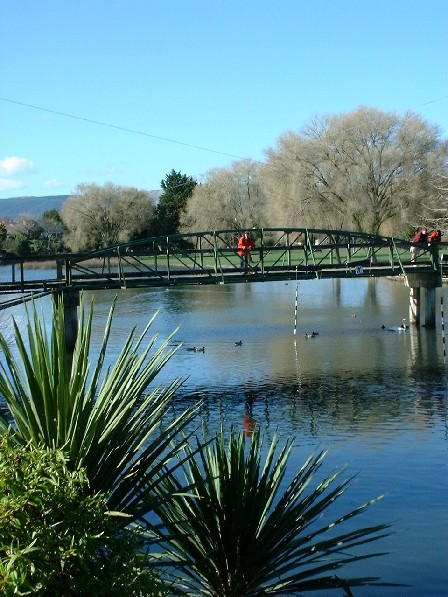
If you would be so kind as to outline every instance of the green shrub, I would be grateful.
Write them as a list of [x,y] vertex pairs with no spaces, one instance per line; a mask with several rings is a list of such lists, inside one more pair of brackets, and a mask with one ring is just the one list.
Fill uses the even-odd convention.
[[36,594],[41,595],[159,595],[168,594],[158,587],[157,578],[147,564],[148,558],[143,549],[143,537],[137,526],[124,529],[117,513],[107,512],[106,496],[102,494],[89,495],[87,478],[84,470],[69,471],[66,456],[61,449],[53,450],[32,446],[18,447],[8,434],[0,437],[0,593],[4,595]]
[[68,456],[71,469],[85,469],[91,490],[107,494],[109,508],[132,515],[132,522],[137,522],[145,517],[152,508],[152,495],[162,476],[178,466],[175,456],[185,441],[183,432],[195,417],[199,407],[195,404],[171,420],[172,397],[180,382],[176,380],[166,388],[157,384],[157,375],[178,348],[169,346],[171,336],[156,348],[157,335],[149,336],[154,316],[139,336],[136,328],[131,330],[113,366],[107,366],[107,355],[115,301],[111,307],[99,353],[91,356],[91,334],[93,319],[93,304],[86,314],[81,296],[77,339],[70,367],[65,332],[64,305],[61,299],[53,303],[51,329],[47,330],[43,315],[34,303],[28,309],[27,335],[13,322],[16,351],[12,348],[10,339],[0,334],[0,393],[7,407],[0,411],[0,434],[12,426],[14,440],[19,444],[63,448]]

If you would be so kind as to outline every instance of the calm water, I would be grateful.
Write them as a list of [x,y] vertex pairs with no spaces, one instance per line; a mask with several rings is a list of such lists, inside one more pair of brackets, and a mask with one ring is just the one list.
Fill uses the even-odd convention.
[[[358,588],[355,595],[447,595],[448,574],[447,543],[448,536],[447,413],[447,366],[444,362],[440,306],[435,330],[411,329],[404,332],[388,331],[408,317],[408,291],[399,281],[358,279],[341,281],[319,280],[305,282],[253,284],[161,290],[131,290],[119,292],[111,344],[117,351],[133,325],[141,329],[153,312],[160,310],[152,329],[163,339],[180,325],[172,344],[183,343],[161,374],[166,382],[180,376],[185,382],[175,401],[179,409],[199,398],[203,400],[202,414],[210,430],[216,429],[221,422],[241,428],[256,421],[269,439],[276,432],[297,438],[290,466],[291,476],[313,450],[328,449],[323,472],[348,464],[347,476],[357,476],[335,510],[335,516],[383,493],[385,497],[356,522],[363,525],[391,522],[395,533],[389,538],[372,546],[375,551],[387,551],[391,554],[341,571],[340,575],[382,576],[383,581],[405,583],[407,588]],[[95,347],[99,346],[113,293],[105,291],[95,293]],[[448,288],[439,289],[437,299],[448,305]],[[297,332],[294,336],[296,290],[298,299]],[[13,309],[17,319],[23,320],[23,308]],[[206,348],[204,352],[187,351],[194,346]],[[319,332],[315,338],[306,338],[305,333]]]

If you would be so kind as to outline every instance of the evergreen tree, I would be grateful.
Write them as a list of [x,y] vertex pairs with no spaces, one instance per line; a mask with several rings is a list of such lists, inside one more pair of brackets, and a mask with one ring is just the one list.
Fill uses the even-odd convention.
[[177,172],[173,169],[161,182],[161,187],[163,191],[156,210],[154,225],[154,235],[164,235],[177,234],[179,227],[180,215],[186,210],[188,200],[192,195],[194,190],[197,185],[197,181],[190,176]]

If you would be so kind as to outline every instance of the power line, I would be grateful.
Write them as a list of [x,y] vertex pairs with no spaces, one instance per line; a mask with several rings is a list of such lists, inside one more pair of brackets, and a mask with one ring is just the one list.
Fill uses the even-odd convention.
[[[246,159],[237,155],[192,144],[149,133],[139,130],[133,129],[84,117],[63,112],[35,105],[6,98],[0,97],[1,101],[28,108],[84,122],[95,125],[113,129],[132,134],[134,134],[183,146],[240,160]],[[448,96],[446,95],[441,97],[430,100],[419,105],[423,106],[440,101],[445,100]],[[250,159],[253,163],[262,164],[268,167],[272,167],[264,161]],[[180,187],[187,183],[181,183]]]
[[87,122],[87,123],[114,129],[129,133],[147,137],[203,151],[225,156],[241,160],[245,159],[240,156],[184,142],[156,135],[142,131],[95,120],[42,107],[1,97],[0,96],[0,101],[6,102],[33,109],[80,121]]
[[448,95],[447,95],[440,97],[421,104],[419,105],[423,106],[440,101],[448,98]]
[[[0,101],[9,103],[33,109],[84,122],[121,131],[171,143],[215,154],[242,160],[246,158],[234,154],[180,141],[134,129],[129,128],[84,117],[34,105],[27,103],[0,97]],[[419,105],[423,106],[447,99],[448,95],[430,100]],[[258,160],[253,160],[254,162],[263,163]]]

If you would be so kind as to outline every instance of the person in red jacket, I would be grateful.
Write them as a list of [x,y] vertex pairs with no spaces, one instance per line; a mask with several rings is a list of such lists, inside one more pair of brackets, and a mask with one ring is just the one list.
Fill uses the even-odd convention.
[[250,253],[254,246],[254,240],[250,235],[248,231],[245,231],[238,241],[238,254],[240,258],[240,268],[243,269],[247,273],[249,265],[250,257]]
[[[428,242],[428,238],[426,228],[422,228],[417,231],[417,233],[412,237],[411,242],[414,243],[422,244]],[[411,246],[411,263],[415,263],[417,257],[419,253],[419,247],[415,246]]]
[[441,239],[442,235],[440,230],[432,230],[428,236],[428,243],[432,244],[434,243],[441,242]]
[[428,242],[430,246],[430,253],[432,260],[433,264],[437,269],[439,266],[439,252],[438,243],[440,243],[442,239],[442,235],[441,230],[432,230],[428,236]]

